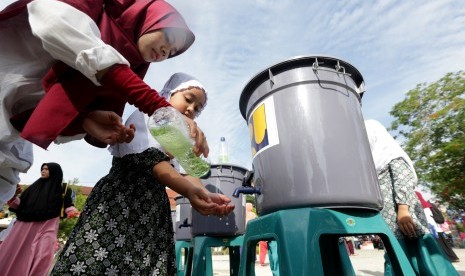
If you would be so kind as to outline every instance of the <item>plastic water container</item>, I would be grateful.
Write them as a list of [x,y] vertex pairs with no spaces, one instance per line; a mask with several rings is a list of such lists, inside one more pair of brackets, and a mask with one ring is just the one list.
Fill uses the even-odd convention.
[[176,205],[176,214],[174,219],[174,223],[175,241],[190,241],[192,238],[191,229],[192,231],[192,208],[188,199],[182,196],[175,197]]
[[194,140],[190,137],[189,128],[182,114],[172,107],[163,107],[155,111],[153,115],[149,117],[148,123],[148,127],[151,134],[160,144],[164,149],[176,158],[179,163],[188,174],[195,177],[200,177],[206,175],[210,169],[209,163],[194,154],[193,151]]
[[213,193],[218,193],[226,195],[231,199],[231,203],[235,205],[234,211],[222,218],[215,216],[206,216],[199,213],[194,209],[192,209],[192,236],[235,236],[243,234],[245,231],[245,195],[241,195],[237,198],[232,196],[236,188],[241,187],[246,173],[248,170],[243,167],[231,164],[211,164],[211,171],[209,175],[201,178],[202,183],[206,189]]
[[337,58],[325,56],[302,56],[283,61],[267,68],[252,78],[243,89],[239,104],[240,110],[250,130],[250,137],[253,160],[254,186],[261,189],[261,195],[256,196],[258,213],[265,214],[278,210],[305,207],[352,208],[379,210],[384,207],[361,110],[361,97],[365,90],[363,77],[354,66]]

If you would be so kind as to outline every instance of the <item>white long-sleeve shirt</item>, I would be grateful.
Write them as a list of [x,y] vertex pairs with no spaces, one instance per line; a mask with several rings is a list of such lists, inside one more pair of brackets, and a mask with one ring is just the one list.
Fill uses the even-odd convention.
[[[60,60],[78,70],[98,85],[95,75],[97,71],[115,64],[124,64],[129,65],[128,61],[112,47],[101,40],[99,29],[89,16],[74,8],[62,2],[51,0],[37,0],[28,4],[27,10],[16,16],[0,22],[0,159],[0,205],[10,199],[14,193],[16,185],[19,181],[19,172],[27,172],[33,161],[32,150],[32,145],[19,137],[19,132],[8,122],[11,116],[35,107],[43,96],[42,79],[55,61]],[[57,142],[64,142],[75,139],[81,139],[83,134],[66,139],[58,138]]]

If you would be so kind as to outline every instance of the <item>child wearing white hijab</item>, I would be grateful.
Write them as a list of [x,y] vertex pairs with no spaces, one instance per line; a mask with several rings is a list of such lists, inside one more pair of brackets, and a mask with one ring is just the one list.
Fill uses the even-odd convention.
[[[126,125],[135,125],[135,138],[129,144],[116,144],[109,149],[114,158],[109,174],[105,176],[94,186],[78,221],[55,265],[52,275],[60,275],[71,272],[78,272],[88,275],[105,275],[113,273],[120,275],[176,275],[173,230],[169,200],[165,190],[166,186],[188,198],[192,206],[202,214],[225,216],[235,208],[226,196],[209,192],[201,183],[199,179],[179,174],[171,164],[170,159],[153,137],[149,133],[146,122],[149,117],[136,109],[127,120]],[[192,120],[202,111],[206,101],[206,93],[202,84],[193,77],[183,73],[176,73],[169,79],[161,93],[173,107]]]

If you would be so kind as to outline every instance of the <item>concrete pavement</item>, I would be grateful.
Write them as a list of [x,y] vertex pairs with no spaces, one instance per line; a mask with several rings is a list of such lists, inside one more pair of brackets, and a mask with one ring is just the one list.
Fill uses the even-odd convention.
[[[365,276],[369,275],[378,276],[383,276],[384,268],[384,256],[383,258],[384,251],[375,249],[367,249],[363,250],[356,250],[356,255],[350,257],[353,266],[356,272],[356,275]],[[215,276],[225,276],[229,275],[229,259],[227,255],[213,255],[213,271]],[[461,261],[453,264],[461,276],[465,276],[465,249],[458,249],[454,248],[455,252]],[[265,266],[260,266],[257,261],[255,268],[255,272],[257,276],[272,276],[269,265],[268,259],[265,260]]]

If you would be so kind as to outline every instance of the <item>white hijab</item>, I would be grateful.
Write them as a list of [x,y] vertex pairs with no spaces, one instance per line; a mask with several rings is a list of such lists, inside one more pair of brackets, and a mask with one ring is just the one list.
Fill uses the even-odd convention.
[[370,146],[376,169],[378,173],[383,170],[385,166],[393,160],[400,157],[404,159],[409,166],[417,178],[415,171],[412,161],[407,154],[401,147],[395,139],[393,138],[382,124],[375,120],[371,119],[365,121],[365,125],[369,141]]
[[[108,149],[113,156],[118,157],[122,157],[128,154],[140,153],[151,147],[155,147],[163,151],[164,151],[160,144],[152,137],[147,128],[148,115],[136,109],[128,118],[125,123],[126,127],[134,123],[136,130],[134,139],[129,143],[123,143],[110,146]],[[163,89],[161,90],[160,95],[164,97],[168,102],[172,94],[191,87],[195,87],[201,89],[206,93],[204,86],[195,78],[185,73],[174,73],[165,84]]]
[[160,95],[164,97],[167,101],[169,101],[171,97],[171,95],[179,91],[186,89],[190,87],[196,87],[202,90],[206,93],[206,91],[203,85],[195,78],[187,74],[183,73],[174,73],[170,78],[165,84],[163,89],[161,90]]

